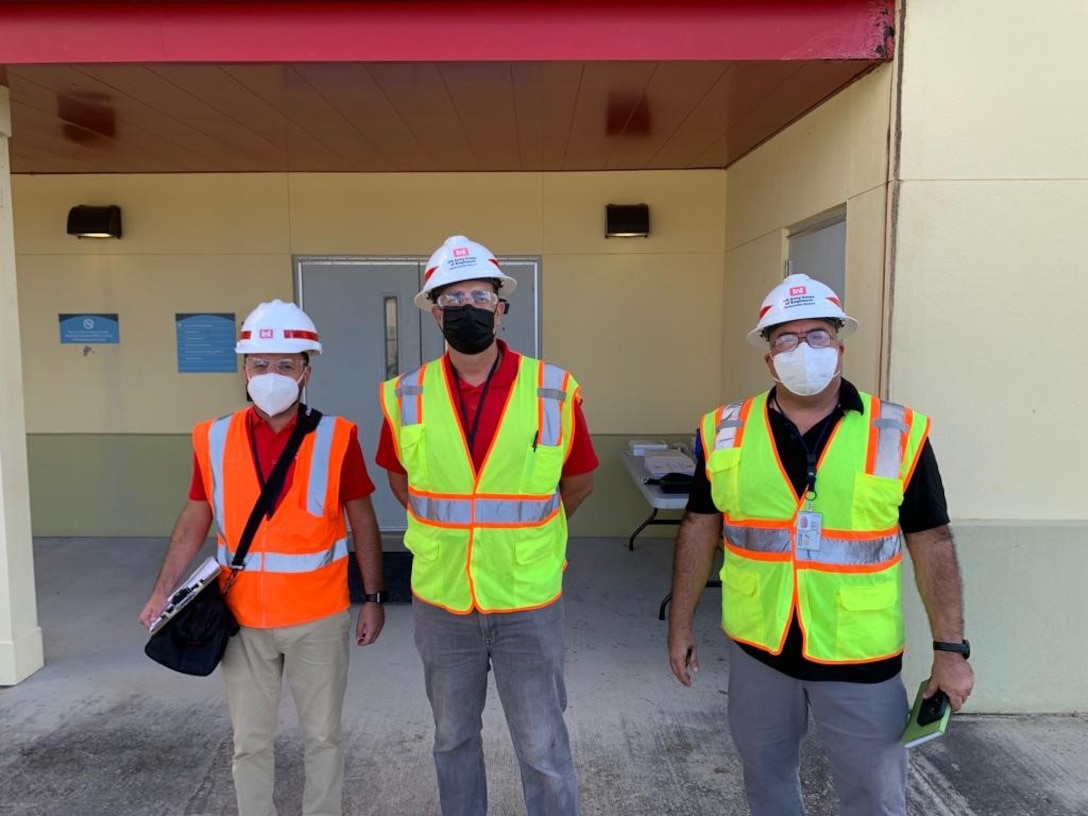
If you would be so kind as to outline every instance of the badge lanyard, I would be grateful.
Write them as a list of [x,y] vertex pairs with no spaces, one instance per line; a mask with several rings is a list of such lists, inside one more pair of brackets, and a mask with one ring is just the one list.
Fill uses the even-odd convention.
[[466,435],[466,440],[470,457],[473,458],[473,448],[491,381],[497,369],[502,358],[502,353],[500,349],[490,369],[482,389],[480,399],[471,427],[468,418],[463,396],[460,387],[460,378],[455,367],[451,365],[456,387],[457,385],[458,406],[462,421],[462,427]]
[[806,453],[806,481],[804,493],[805,509],[797,513],[797,527],[796,542],[797,549],[810,550],[819,550],[822,536],[822,514],[812,510],[813,503],[816,498],[817,455],[833,423],[834,411],[824,421],[814,446],[810,448],[795,424],[790,421],[791,428]]

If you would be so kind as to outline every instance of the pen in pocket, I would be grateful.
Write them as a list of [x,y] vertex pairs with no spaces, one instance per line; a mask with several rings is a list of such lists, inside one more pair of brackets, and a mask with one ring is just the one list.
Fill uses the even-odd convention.
[[535,452],[537,448],[539,436],[539,429],[534,434],[532,444],[532,450]]

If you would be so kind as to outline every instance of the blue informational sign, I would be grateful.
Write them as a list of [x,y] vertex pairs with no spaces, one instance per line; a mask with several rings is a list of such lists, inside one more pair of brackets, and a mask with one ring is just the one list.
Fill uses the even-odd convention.
[[237,369],[237,357],[235,353],[236,325],[234,313],[176,313],[177,356],[179,373],[235,373]]
[[85,313],[83,314],[59,314],[60,342],[64,344],[78,344],[82,345],[103,344],[119,344],[119,325],[118,314],[96,314]]

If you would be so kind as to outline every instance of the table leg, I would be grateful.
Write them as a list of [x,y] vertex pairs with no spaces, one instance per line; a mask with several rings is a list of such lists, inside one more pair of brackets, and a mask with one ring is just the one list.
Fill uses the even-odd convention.
[[[666,620],[666,616],[667,608],[672,598],[672,594],[670,591],[663,599],[660,605],[658,617],[660,621]],[[705,586],[708,588],[720,588],[721,584],[720,580],[711,579],[707,581]]]
[[648,526],[656,523],[657,508],[652,508],[650,515],[636,528],[629,538],[629,550],[633,551],[635,539],[639,533],[640,533]]

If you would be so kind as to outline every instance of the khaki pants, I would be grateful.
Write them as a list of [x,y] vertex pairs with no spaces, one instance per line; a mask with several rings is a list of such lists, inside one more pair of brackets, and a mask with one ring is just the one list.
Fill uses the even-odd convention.
[[231,640],[221,664],[234,734],[233,776],[240,816],[277,816],[273,798],[274,766],[274,737],[284,674],[294,699],[305,740],[305,785],[302,807],[303,816],[341,816],[344,758],[341,743],[341,721],[348,666],[350,617],[347,611],[306,624],[268,629],[244,627]]

